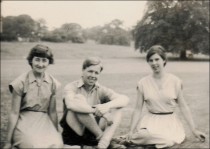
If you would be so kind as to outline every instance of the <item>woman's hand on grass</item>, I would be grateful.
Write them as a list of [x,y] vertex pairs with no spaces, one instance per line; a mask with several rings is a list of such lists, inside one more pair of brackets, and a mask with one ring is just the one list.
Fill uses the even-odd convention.
[[201,132],[198,130],[194,130],[193,133],[196,138],[200,140],[198,141],[205,142],[206,135],[202,132]]

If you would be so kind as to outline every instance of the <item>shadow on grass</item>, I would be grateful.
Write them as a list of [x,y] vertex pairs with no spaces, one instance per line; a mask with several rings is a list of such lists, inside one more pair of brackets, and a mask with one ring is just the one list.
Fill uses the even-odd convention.
[[168,60],[171,61],[176,61],[187,62],[191,61],[189,62],[209,62],[210,61],[209,57],[207,58],[200,58],[194,57],[196,58],[191,58],[183,59],[183,60],[178,57],[168,57]]
[[[168,61],[172,61],[173,63],[173,61],[182,62],[209,62],[210,60],[209,56],[208,58],[196,58],[198,57],[193,58],[183,59],[183,60],[178,57],[173,57],[169,56],[168,59]],[[132,59],[137,59],[146,60],[146,58],[142,56],[138,57],[127,57],[125,58]]]

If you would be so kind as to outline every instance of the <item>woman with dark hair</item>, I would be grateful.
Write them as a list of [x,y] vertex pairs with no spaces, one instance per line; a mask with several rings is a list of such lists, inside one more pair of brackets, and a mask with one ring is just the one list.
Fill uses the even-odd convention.
[[[174,145],[179,144],[184,141],[185,137],[185,132],[180,120],[178,118],[175,113],[176,108],[178,105],[182,113],[194,135],[201,141],[205,141],[205,135],[201,132],[197,130],[193,121],[189,108],[186,103],[183,96],[182,86],[182,82],[179,78],[172,74],[166,72],[164,68],[167,62],[165,50],[161,45],[155,45],[150,48],[147,54],[146,59],[151,68],[153,72],[152,74],[145,77],[140,80],[137,85],[137,101],[133,116],[132,117],[129,134],[123,137],[118,140],[123,144],[132,145],[155,145],[156,148],[160,148],[169,147]],[[149,112],[140,119],[142,111],[143,105],[145,104]]]
[[9,89],[12,94],[12,105],[11,112],[9,118],[8,131],[7,142],[4,148],[10,148],[14,147],[19,148],[62,148],[63,144],[61,136],[58,131],[58,122],[56,108],[56,92],[60,84],[57,80],[46,72],[49,65],[54,63],[53,55],[50,48],[46,46],[42,45],[37,45],[32,48],[27,58],[28,62],[32,69],[32,70],[28,72],[21,75],[9,84]]

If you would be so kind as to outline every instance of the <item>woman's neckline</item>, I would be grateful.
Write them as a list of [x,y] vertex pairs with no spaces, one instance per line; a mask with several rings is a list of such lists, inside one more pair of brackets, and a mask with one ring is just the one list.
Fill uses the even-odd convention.
[[151,76],[152,81],[159,92],[161,90],[164,89],[164,86],[167,81],[169,74],[170,73],[163,73],[165,74],[158,78],[156,77],[153,76],[155,75],[151,75]]

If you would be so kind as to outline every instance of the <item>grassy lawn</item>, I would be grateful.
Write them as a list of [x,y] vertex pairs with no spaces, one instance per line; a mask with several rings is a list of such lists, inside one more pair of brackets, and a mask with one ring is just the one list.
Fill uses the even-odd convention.
[[[88,56],[99,56],[103,59],[104,67],[105,68],[100,77],[100,83],[128,96],[131,101],[127,108],[124,111],[124,115],[120,127],[117,129],[116,136],[124,134],[128,131],[129,127],[130,119],[136,100],[136,84],[139,79],[151,72],[143,57],[131,47],[113,46],[89,44],[53,43],[44,43],[52,48],[55,58],[55,64],[49,67],[48,71],[58,79],[63,84],[58,94],[57,106],[59,117],[62,115],[62,88],[68,83],[80,77],[81,69],[81,64],[84,58]],[[183,79],[184,89],[184,94],[187,102],[192,112],[193,118],[196,124],[201,130],[207,134],[206,142],[202,143],[198,142],[192,135],[179,110],[176,111],[183,122],[186,131],[187,137],[185,142],[179,146],[175,146],[175,148],[209,148],[209,62],[207,61],[170,61],[170,59],[166,67],[167,71],[172,73]],[[8,113],[10,109],[11,99],[11,95],[8,89],[8,84],[15,78],[24,72],[30,70],[30,68],[25,59],[29,51],[36,43],[11,43],[3,42],[1,45],[1,148],[5,139],[8,117]]]

